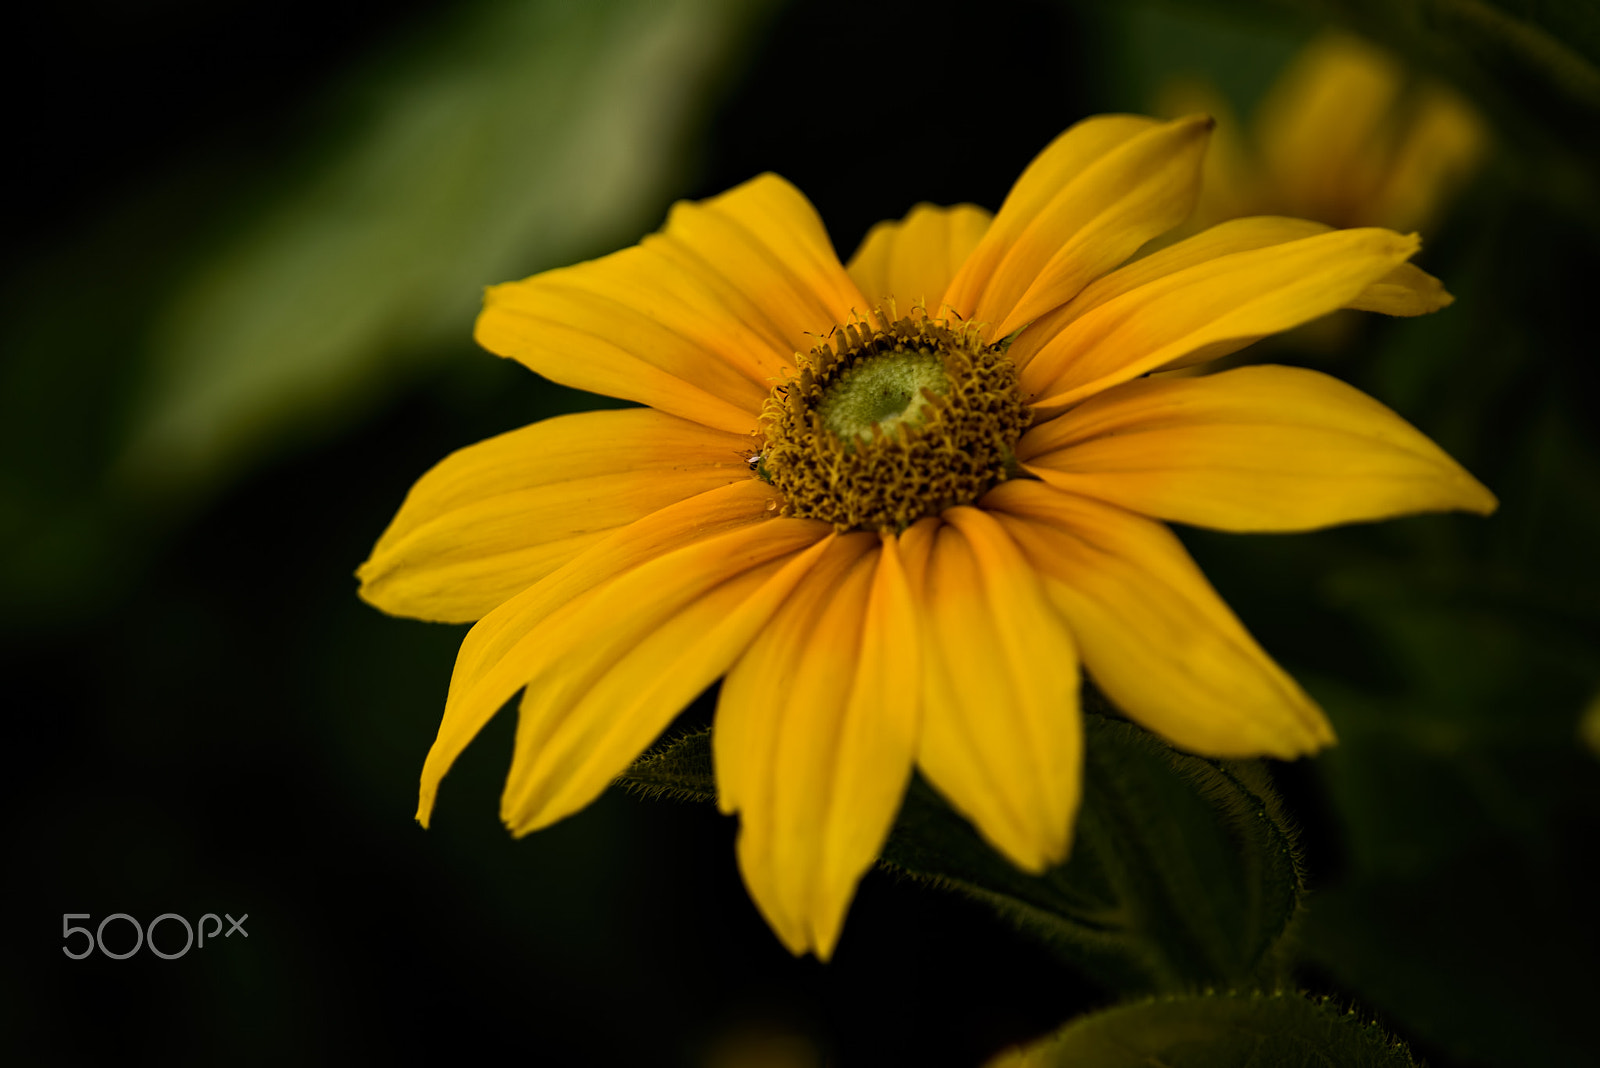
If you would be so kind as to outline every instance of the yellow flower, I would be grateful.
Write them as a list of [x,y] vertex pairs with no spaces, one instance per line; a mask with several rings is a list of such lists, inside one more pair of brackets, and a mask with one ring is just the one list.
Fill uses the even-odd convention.
[[1580,738],[1595,754],[1600,755],[1600,695],[1596,695],[1585,708],[1580,719],[1578,733]]
[[1242,137],[1226,106],[1208,86],[1194,82],[1170,84],[1163,93],[1162,109],[1173,115],[1202,109],[1222,119],[1207,162],[1203,192],[1191,225],[1198,229],[1226,219],[1261,214],[1280,214],[1313,219],[1338,227],[1383,226],[1399,230],[1426,229],[1434,224],[1453,191],[1475,171],[1488,147],[1488,131],[1473,109],[1454,91],[1438,81],[1411,79],[1392,57],[1356,37],[1329,31],[1312,40],[1269,91],[1254,115],[1250,136]]
[[1194,204],[1211,120],[1100,116],[1057,137],[1020,177],[999,212],[925,205],[874,229],[843,268],[812,206],[782,178],[766,174],[706,202],[677,204],[663,229],[632,249],[488,290],[477,340],[560,383],[648,405],[558,417],[458,451],[421,478],[359,572],[364,598],[392,614],[477,622],[460,649],[439,734],[423,770],[418,819],[427,822],[441,778],[468,742],[511,696],[524,694],[501,816],[519,836],[583,809],[704,689],[722,677],[712,745],[721,809],[741,816],[737,858],[753,899],[790,950],[830,955],[856,884],[880,851],[914,765],[1014,864],[1036,872],[1066,857],[1080,791],[1079,661],[1126,714],[1185,749],[1221,756],[1300,756],[1334,740],[1323,713],[1247,634],[1161,520],[1243,531],[1296,530],[1443,508],[1490,512],[1495,499],[1429,440],[1374,400],[1316,371],[1256,366],[1203,378],[1149,379],[1146,373],[1200,361],[1348,305],[1410,315],[1448,300],[1436,281],[1405,264],[1418,239],[1379,229],[1343,231],[1277,217],[1236,221],[1116,269],[1145,242],[1183,220]]

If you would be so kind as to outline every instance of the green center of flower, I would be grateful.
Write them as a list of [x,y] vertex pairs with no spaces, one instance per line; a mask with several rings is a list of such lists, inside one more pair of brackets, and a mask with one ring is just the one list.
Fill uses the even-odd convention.
[[923,391],[935,396],[947,394],[949,383],[940,356],[933,351],[896,349],[865,358],[839,375],[824,391],[817,406],[824,427],[835,434],[849,449],[858,438],[870,439],[874,428],[888,434],[902,421],[912,428],[925,421],[933,402]]
[[1015,473],[1014,446],[1029,418],[1003,345],[985,346],[977,329],[918,317],[847,324],[836,329],[831,341],[797,356],[797,375],[774,389],[761,415],[759,475],[785,495],[782,514],[831,522],[838,529],[897,530],[952,506],[971,503],[998,482]]

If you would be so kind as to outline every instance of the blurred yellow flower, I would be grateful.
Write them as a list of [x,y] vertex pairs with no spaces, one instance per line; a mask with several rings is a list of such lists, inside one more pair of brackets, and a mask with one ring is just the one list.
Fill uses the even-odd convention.
[[1578,733],[1580,738],[1595,754],[1600,755],[1600,695],[1596,695],[1585,708],[1580,719]]
[[1200,378],[1148,379],[1148,372],[1200,362],[1346,306],[1416,315],[1448,300],[1436,280],[1407,265],[1416,237],[1277,218],[1236,220],[1117,269],[1135,250],[1191,213],[1212,121],[1102,116],[1073,125],[1026,168],[999,211],[925,205],[873,229],[845,268],[810,203],[782,178],[766,174],[705,202],[677,204],[663,229],[632,249],[489,289],[476,338],[557,382],[647,405],[554,418],[457,451],[421,478],[359,572],[363,597],[389,613],[476,624],[461,647],[439,733],[423,769],[418,819],[427,822],[441,778],[472,737],[519,690],[523,699],[501,816],[519,836],[583,809],[704,689],[723,677],[712,743],[721,809],[741,816],[738,862],[754,901],[791,951],[831,954],[857,883],[881,849],[914,766],[1016,866],[1037,872],[1066,857],[1081,786],[1080,662],[1128,715],[1185,749],[1220,756],[1300,756],[1334,740],[1323,713],[1250,637],[1161,520],[1240,531],[1290,531],[1436,509],[1493,510],[1494,497],[1430,441],[1376,401],[1316,371],[1258,366]]
[[1452,194],[1478,167],[1488,147],[1488,129],[1469,104],[1450,88],[1436,81],[1410,78],[1396,59],[1354,36],[1330,31],[1314,39],[1285,71],[1257,108],[1248,135],[1210,85],[1189,80],[1166,86],[1158,107],[1170,115],[1202,110],[1219,117],[1219,125],[1207,163],[1203,190],[1191,227],[1197,230],[1230,218],[1276,213],[1315,220],[1339,227],[1382,226],[1403,231],[1433,227]]
[[1045,1038],[1029,1044],[1006,1047],[992,1056],[985,1064],[984,1068],[1051,1068],[1053,1061],[1049,1039]]

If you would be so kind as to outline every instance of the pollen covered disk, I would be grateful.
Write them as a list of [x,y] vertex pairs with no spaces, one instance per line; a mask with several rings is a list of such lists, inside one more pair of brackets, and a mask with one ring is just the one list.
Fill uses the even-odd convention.
[[798,354],[796,376],[775,388],[763,407],[759,432],[763,438],[758,474],[785,495],[782,514],[831,522],[837,529],[901,530],[923,517],[975,500],[996,483],[1015,473],[1014,445],[1030,418],[1004,345],[984,346],[977,329],[918,316],[896,319],[877,314],[871,322],[846,323],[808,353]]

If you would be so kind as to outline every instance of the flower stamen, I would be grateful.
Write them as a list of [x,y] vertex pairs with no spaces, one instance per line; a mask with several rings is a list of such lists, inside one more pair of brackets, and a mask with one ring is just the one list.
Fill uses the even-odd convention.
[[797,356],[797,375],[775,388],[762,408],[759,475],[785,495],[782,514],[831,522],[837,529],[902,530],[917,520],[956,505],[969,504],[1015,470],[1013,447],[1029,419],[1005,344],[985,345],[976,326],[930,319],[923,315],[891,320],[880,313],[872,321],[844,324],[826,341]]

